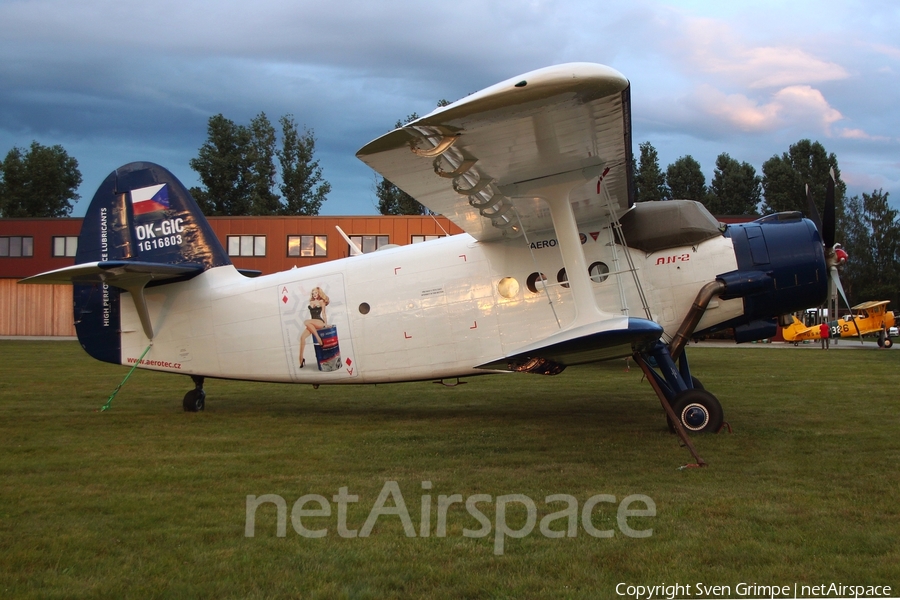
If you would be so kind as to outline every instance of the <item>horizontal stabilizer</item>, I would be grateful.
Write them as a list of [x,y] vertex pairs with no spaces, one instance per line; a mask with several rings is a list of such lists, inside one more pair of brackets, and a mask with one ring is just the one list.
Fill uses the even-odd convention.
[[149,340],[153,340],[154,334],[148,308],[143,293],[145,287],[152,282],[162,283],[187,280],[203,272],[204,265],[189,263],[176,264],[130,261],[100,261],[83,263],[33,276],[19,281],[19,283],[50,284],[105,285],[122,289],[130,293],[145,334]]
[[620,317],[613,319],[601,321],[562,331],[530,345],[515,351],[509,355],[477,366],[477,368],[496,370],[533,371],[528,365],[539,364],[559,365],[559,370],[568,366],[629,356],[636,351],[643,351],[658,340],[663,332],[663,327],[656,322],[638,318]]
[[142,287],[151,281],[164,281],[177,278],[183,280],[199,274],[205,269],[200,264],[174,264],[130,261],[101,261],[79,264],[47,272],[23,279],[18,283],[29,284],[81,284],[88,285],[105,283],[128,291],[136,285]]

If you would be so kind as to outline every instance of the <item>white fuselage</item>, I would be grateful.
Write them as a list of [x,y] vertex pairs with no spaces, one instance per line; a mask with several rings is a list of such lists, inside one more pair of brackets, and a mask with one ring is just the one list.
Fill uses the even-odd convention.
[[[267,381],[313,383],[370,383],[452,377],[485,372],[475,366],[512,354],[522,347],[565,329],[576,317],[570,289],[556,282],[564,263],[552,231],[541,236],[481,244],[466,233],[412,246],[403,246],[255,278],[243,277],[232,265],[212,269],[188,281],[146,288],[145,293],[156,338],[141,364],[143,368],[204,376]],[[579,225],[587,265],[604,262],[610,272],[604,281],[590,280],[598,308],[607,313],[652,319],[664,327],[664,337],[674,335],[701,287],[720,274],[737,268],[731,240],[720,236],[693,246],[673,248],[650,254],[611,243],[608,227]],[[149,345],[129,295],[121,294],[122,364],[133,364]],[[304,355],[300,356],[301,338],[316,314],[310,312],[312,289],[319,288],[329,300],[319,318],[333,328],[321,370],[312,333],[304,338]],[[712,301],[699,325],[700,330],[742,314],[742,300]],[[650,309],[647,315],[624,253],[629,251]],[[542,271],[548,280],[546,289],[537,282],[535,293],[528,288],[529,276]]]

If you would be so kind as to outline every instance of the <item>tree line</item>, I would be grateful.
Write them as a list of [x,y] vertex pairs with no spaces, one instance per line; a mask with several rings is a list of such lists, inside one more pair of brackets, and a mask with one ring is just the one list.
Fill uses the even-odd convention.
[[[880,189],[847,199],[836,155],[827,152],[821,143],[803,139],[763,163],[760,175],[753,166],[723,153],[717,157],[712,180],[707,184],[699,162],[687,154],[661,169],[657,151],[649,141],[642,143],[632,165],[636,202],[684,199],[700,201],[715,215],[755,216],[787,211],[808,212],[806,190],[808,184],[821,215],[824,209],[825,187],[832,169],[836,180],[837,237],[850,257],[841,279],[852,302],[887,299],[900,309],[900,215],[888,203],[888,193]],[[292,115],[279,117],[280,133],[262,111],[245,126],[218,114],[208,119],[206,139],[188,165],[197,173],[200,184],[189,189],[206,215],[317,215],[332,189],[315,154],[315,136],[311,128],[299,128]],[[71,213],[82,178],[77,161],[60,146],[44,146],[35,141],[29,148],[11,148],[0,165],[0,217],[65,217]],[[376,176],[374,191],[380,214],[429,214],[428,209],[384,178]],[[399,127],[419,117],[414,113],[394,126]]]

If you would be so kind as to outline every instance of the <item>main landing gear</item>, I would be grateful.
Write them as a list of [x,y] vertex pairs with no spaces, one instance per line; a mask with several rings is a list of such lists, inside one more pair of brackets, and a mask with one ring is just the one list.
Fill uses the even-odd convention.
[[190,375],[195,385],[195,388],[184,395],[183,402],[183,407],[185,412],[194,412],[203,411],[205,407],[205,392],[203,389],[204,377],[200,376]]
[[[652,347],[643,352],[636,352],[633,356],[657,394],[666,413],[670,429],[677,433],[697,462],[688,466],[703,467],[707,464],[698,454],[687,434],[688,431],[696,433],[717,433],[724,425],[722,408],[717,398],[703,388],[702,384],[690,374],[687,358],[681,348],[676,347],[677,363],[670,353],[670,348],[658,340]],[[660,374],[652,367],[651,363],[660,370]]]
[[[647,352],[635,354],[634,359],[638,362],[660,399],[668,415],[670,429],[677,432],[676,422],[686,431],[692,433],[717,433],[723,427],[724,421],[723,411],[720,403],[714,395],[704,389],[701,383],[691,375],[686,355],[682,350],[676,362],[672,357],[667,346],[661,342],[656,342]],[[652,364],[659,369],[659,373],[649,365]]]

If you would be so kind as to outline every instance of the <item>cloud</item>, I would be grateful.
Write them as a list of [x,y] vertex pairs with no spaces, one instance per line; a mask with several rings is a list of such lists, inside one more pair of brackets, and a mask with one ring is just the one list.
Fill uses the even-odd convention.
[[821,59],[798,47],[786,45],[752,45],[730,24],[707,18],[691,18],[684,22],[684,33],[678,45],[686,62],[683,68],[699,71],[750,89],[765,88],[782,88],[788,86],[819,83],[844,79],[849,76],[845,68],[836,63]]
[[718,125],[736,128],[741,131],[756,133],[771,132],[782,128],[811,130],[821,135],[832,136],[832,124],[844,118],[840,112],[830,106],[820,91],[808,85],[794,85],[785,87],[772,94],[765,101],[739,93],[727,94],[708,84],[701,84],[685,101],[693,108],[696,120],[706,122],[708,117],[713,117],[713,123],[708,123],[707,127]]
[[868,46],[876,53],[890,58],[895,60],[900,61],[900,47],[895,45],[881,44],[872,44]]
[[859,140],[863,140],[883,142],[887,142],[891,141],[891,137],[884,136],[872,135],[860,129],[846,128],[842,128],[837,131],[837,135],[842,138]]
[[819,90],[807,85],[791,85],[780,90],[774,94],[771,104],[775,108],[781,122],[782,126],[795,126],[799,124],[812,128],[817,129],[830,137],[832,133],[832,124],[844,118],[839,111],[831,107]]

